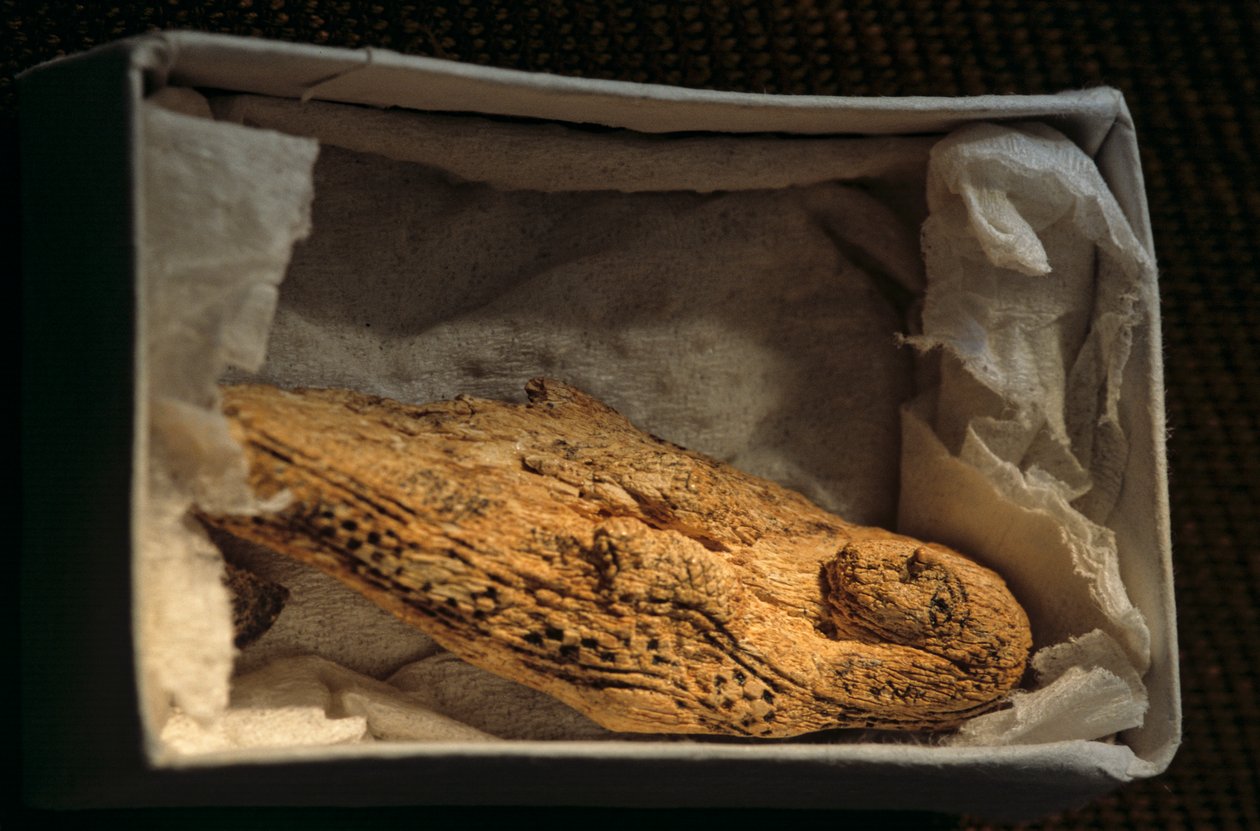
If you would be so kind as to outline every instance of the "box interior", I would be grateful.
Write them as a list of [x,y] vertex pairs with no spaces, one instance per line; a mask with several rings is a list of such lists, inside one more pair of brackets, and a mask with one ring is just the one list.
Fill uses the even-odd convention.
[[[452,78],[385,57],[317,84],[281,92],[283,72],[256,83],[214,75],[195,38],[146,108],[146,403],[159,470],[148,491],[155,567],[169,586],[207,588],[202,608],[152,599],[137,614],[143,680],[155,757],[289,745],[387,740],[618,739],[544,698],[461,664],[339,586],[257,549],[228,552],[295,589],[290,618],[238,657],[227,646],[223,595],[213,592],[218,551],[205,540],[171,554],[169,533],[197,536],[162,492],[204,502],[250,502],[232,483],[241,471],[214,420],[213,380],[249,376],[283,385],[345,386],[416,402],[467,394],[512,399],[531,375],[556,375],[606,399],[645,429],[797,488],[847,518],[946,538],[1006,574],[1032,616],[1042,659],[1024,705],[992,716],[983,729],[927,745],[944,755],[971,741],[982,745],[1122,740],[1139,753],[1126,765],[1159,767],[1176,743],[1164,529],[1140,519],[1161,504],[1162,433],[1150,419],[1158,331],[1144,207],[1129,191],[1081,194],[1035,170],[1061,214],[1034,217],[1042,190],[1008,200],[1035,228],[981,198],[998,192],[993,182],[966,179],[980,150],[1010,156],[1028,148],[1077,166],[1095,152],[1114,179],[1127,169],[1106,150],[1118,113],[1099,118],[1100,96],[1042,106],[1074,142],[1035,126],[965,137],[941,151],[943,131],[975,118],[977,112],[854,112],[749,106],[714,95],[702,104],[665,96],[637,107],[594,85],[595,104],[514,78],[546,103],[517,103],[491,71],[459,108],[450,106]],[[1082,476],[1051,449],[1038,455],[1045,429],[982,466],[1004,438],[991,387],[979,390],[964,327],[1028,292],[1046,299],[1060,360],[1044,377],[1095,382],[1101,409],[1056,402],[1069,421],[1090,415],[1127,437],[1123,455],[1093,454],[1109,464],[1105,505],[1042,496],[1047,471],[1080,490]],[[600,127],[362,108],[359,88],[417,109],[461,109],[604,120]],[[1030,233],[1049,253],[1053,287],[1026,257],[1001,260],[1000,243]],[[723,135],[758,124],[805,133],[869,132],[868,137]],[[904,742],[909,753],[926,740],[844,731],[825,743]],[[214,297],[189,297],[190,278],[231,268]],[[957,519],[963,498],[1001,516],[1004,528]],[[197,216],[199,261],[178,261],[189,216]],[[1110,546],[1119,555],[1082,580],[1081,555]],[[925,272],[918,237],[932,205],[937,225]],[[1136,310],[1125,324],[1097,315],[1121,296]],[[1098,549],[1064,538],[1060,501],[1081,520],[1073,530]],[[997,232],[981,242],[938,243],[973,232],[983,215]],[[708,134],[651,136],[687,124],[711,124]],[[1120,342],[1128,362],[1083,355]],[[1035,551],[1053,551],[1049,569],[1027,565]],[[294,101],[315,91],[353,104]],[[981,310],[952,308],[959,298],[982,297]],[[223,89],[283,93],[269,97],[222,94]],[[207,176],[206,163],[240,186]],[[1152,710],[1138,729],[1152,682]],[[969,438],[992,427],[987,444]]]

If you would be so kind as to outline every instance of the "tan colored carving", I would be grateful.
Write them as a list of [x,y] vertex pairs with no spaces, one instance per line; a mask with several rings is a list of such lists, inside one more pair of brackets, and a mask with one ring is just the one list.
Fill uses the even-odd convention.
[[1021,678],[1031,642],[1027,618],[998,575],[950,549],[841,520],[788,490],[642,432],[606,405],[563,383],[538,378],[527,385],[528,405],[466,398],[416,407],[341,389],[284,392],[264,385],[227,387],[224,410],[250,461],[252,486],[264,498],[288,489],[293,501],[279,513],[249,517],[205,517],[206,521],[333,574],[471,663],[553,695],[613,731],[785,737],[838,727],[944,729],[997,704]]

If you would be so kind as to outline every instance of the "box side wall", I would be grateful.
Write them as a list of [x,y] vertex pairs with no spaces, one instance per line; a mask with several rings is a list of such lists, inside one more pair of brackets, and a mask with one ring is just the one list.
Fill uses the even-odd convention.
[[370,60],[371,51],[277,42],[260,39],[217,35],[193,32],[179,32],[145,36],[135,39],[141,50],[151,43],[153,53],[163,58],[148,62],[157,82],[166,85],[195,86],[291,98],[301,98],[321,85],[362,67]]
[[22,353],[22,476],[23,498],[21,595],[22,743],[24,795],[31,804],[57,806],[94,802],[112,789],[119,771],[140,768],[138,707],[132,668],[130,555],[133,467],[135,211],[132,198],[135,100],[140,82],[124,50],[107,50],[89,58],[60,62],[24,77],[21,84],[23,250]]
[[238,805],[294,804],[313,805],[482,805],[617,806],[647,808],[764,808],[921,811],[977,814],[994,820],[1025,820],[1079,805],[1123,783],[1128,749],[1075,741],[1034,747],[978,748],[954,751],[944,763],[930,749],[868,744],[854,749],[820,746],[783,746],[780,753],[758,753],[759,748],[672,743],[662,748],[636,743],[511,743],[493,746],[384,746],[375,753],[365,747],[296,748],[243,762],[228,759],[194,762],[180,769],[155,771],[147,805],[229,802]]
[[292,44],[271,44],[253,39],[185,32],[153,36],[172,57],[165,74],[170,83],[382,107],[400,107],[420,110],[494,114],[603,125],[653,133],[683,131],[874,135],[939,133],[976,120],[1043,120],[1066,133],[1092,156],[1108,134],[1123,102],[1117,90],[1102,88],[1054,95],[1010,96],[867,98],[821,96],[785,96],[715,91],[533,73],[406,55],[379,49],[350,50]]
[[[1166,769],[1180,741],[1181,723],[1177,631],[1171,555],[1171,523],[1168,497],[1163,369],[1158,286],[1153,281],[1139,301],[1148,323],[1138,330],[1121,394],[1123,425],[1131,447],[1124,487],[1109,523],[1118,536],[1122,577],[1134,604],[1141,610],[1152,630],[1152,664],[1146,680],[1151,703],[1143,727],[1126,733],[1124,738],[1145,764],[1133,772],[1146,777]],[[1096,160],[1137,237],[1155,262],[1155,254],[1135,132],[1126,107]]]

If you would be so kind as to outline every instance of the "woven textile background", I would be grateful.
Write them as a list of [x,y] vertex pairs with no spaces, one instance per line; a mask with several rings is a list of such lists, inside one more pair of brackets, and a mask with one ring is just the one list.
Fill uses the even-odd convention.
[[[11,119],[17,109],[12,75],[43,60],[148,30],[182,28],[351,47],[374,46],[480,64],[592,77],[754,92],[880,96],[1050,92],[1105,83],[1123,90],[1136,120],[1161,271],[1175,559],[1185,705],[1185,743],[1168,773],[1033,826],[1047,828],[1260,828],[1260,665],[1260,233],[1260,2],[1013,2],[1009,0],[703,0],[615,4],[565,0],[442,0],[401,4],[288,0],[153,0],[149,3],[2,1],[0,112]],[[987,827],[964,818],[935,817],[922,820],[935,828]],[[265,812],[232,818],[247,827],[272,827]]]

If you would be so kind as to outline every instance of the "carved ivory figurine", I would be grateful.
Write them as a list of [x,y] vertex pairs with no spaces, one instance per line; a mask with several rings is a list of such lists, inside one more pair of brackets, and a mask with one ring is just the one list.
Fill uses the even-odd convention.
[[1027,617],[998,575],[948,548],[874,528],[851,525],[791,491],[646,434],[601,402],[563,383],[538,378],[527,385],[527,405],[465,398],[417,407],[345,390],[285,390],[249,384],[224,388],[225,412],[248,457],[251,485],[264,498],[288,491],[287,508],[253,516],[204,516],[204,521],[326,571],[424,632],[468,662],[554,696],[613,731],[783,737],[842,726],[940,730],[993,707],[1021,680],[1031,642]]

